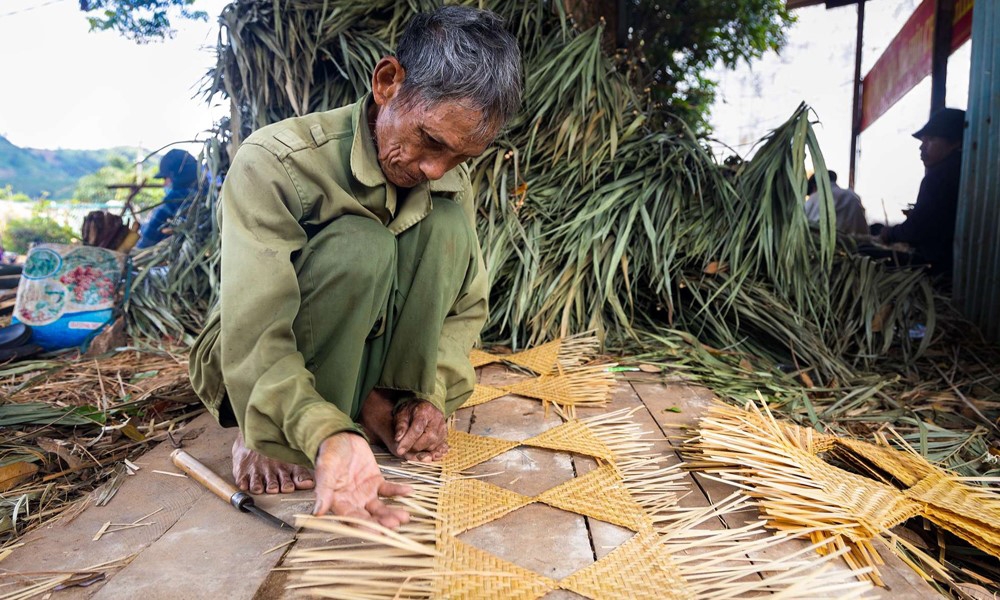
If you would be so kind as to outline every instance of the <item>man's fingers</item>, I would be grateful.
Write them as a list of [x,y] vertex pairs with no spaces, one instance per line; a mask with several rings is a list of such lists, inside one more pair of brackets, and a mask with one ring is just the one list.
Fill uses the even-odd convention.
[[342,498],[335,498],[333,504],[332,511],[335,515],[351,517],[368,520],[372,520],[372,516],[366,508],[357,504],[357,499],[353,498],[349,500]]
[[395,419],[394,428],[394,439],[398,444],[404,436],[409,428],[413,412],[410,407],[404,407],[404,408],[396,412],[394,419]]
[[411,445],[412,449],[419,452],[434,451],[444,440],[444,433],[443,428],[433,427],[433,426],[425,429],[422,435]]
[[404,510],[388,506],[380,500],[376,498],[371,501],[366,505],[366,509],[378,523],[385,527],[392,529],[396,529],[402,524],[409,522],[409,514]]
[[384,497],[407,496],[413,492],[413,488],[410,486],[405,484],[383,481],[379,486],[378,491],[378,495]]
[[321,516],[328,513],[332,506],[332,498],[330,495],[317,492],[316,499],[312,513],[315,516]]
[[398,438],[397,452],[400,454],[406,453],[410,448],[414,447],[416,442],[426,431],[429,419],[425,411],[415,411],[411,418],[409,427],[405,432],[403,436]]
[[415,443],[423,433],[424,429],[413,424],[406,432],[398,442],[396,453],[402,455],[408,453]]

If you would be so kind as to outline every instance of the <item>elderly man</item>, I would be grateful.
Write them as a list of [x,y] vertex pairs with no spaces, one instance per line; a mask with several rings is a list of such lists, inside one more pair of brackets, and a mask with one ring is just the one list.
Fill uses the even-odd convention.
[[389,508],[378,497],[405,494],[409,488],[383,480],[366,437],[404,458],[429,462],[447,453],[445,418],[471,395],[475,375],[467,356],[487,317],[487,280],[475,231],[472,189],[465,161],[483,153],[520,104],[521,72],[517,43],[494,13],[453,5],[415,16],[399,40],[396,56],[381,58],[373,72],[371,93],[356,104],[267,126],[247,138],[234,158],[221,194],[222,272],[220,303],[191,353],[191,377],[198,394],[223,425],[239,425],[241,433],[233,448],[233,474],[240,488],[256,493],[316,488],[315,512],[362,517],[394,528],[408,519],[405,511]]
[[965,111],[951,108],[944,108],[934,113],[926,124],[912,136],[921,141],[920,156],[925,168],[925,175],[921,183],[915,205],[903,223],[881,229],[880,238],[883,243],[891,244],[899,242],[906,243],[915,250],[911,263],[926,263],[930,265],[929,273],[949,277],[953,267],[953,250],[957,205],[961,172]]

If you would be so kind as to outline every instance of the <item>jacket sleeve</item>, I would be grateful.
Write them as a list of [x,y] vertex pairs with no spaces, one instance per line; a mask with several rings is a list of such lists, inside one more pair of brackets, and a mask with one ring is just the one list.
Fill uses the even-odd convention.
[[148,219],[141,228],[140,233],[140,238],[136,245],[139,249],[151,247],[166,237],[162,231],[169,219],[173,217],[176,210],[175,206],[164,203],[153,209]]
[[474,196],[471,190],[471,185],[467,185],[457,198],[465,210],[470,222],[474,251],[474,256],[459,295],[444,321],[438,348],[435,395],[429,400],[447,416],[459,408],[471,395],[475,384],[475,371],[468,357],[488,317],[488,303],[489,285],[487,273],[476,233],[474,211]]
[[890,228],[885,236],[887,242],[892,243],[902,242],[912,245],[918,245],[923,241],[938,238],[942,224],[946,218],[940,187],[935,179],[926,176],[921,184],[916,203],[904,222]]
[[273,153],[258,145],[245,142],[235,157],[222,191],[222,246],[221,319],[222,371],[230,402],[248,447],[280,461],[312,466],[322,440],[338,432],[361,430],[350,418],[318,394],[312,374],[306,369],[302,354],[298,351],[292,327],[300,306],[300,290],[291,257],[307,243],[307,237],[298,220],[302,217],[301,203],[292,180],[281,161]]

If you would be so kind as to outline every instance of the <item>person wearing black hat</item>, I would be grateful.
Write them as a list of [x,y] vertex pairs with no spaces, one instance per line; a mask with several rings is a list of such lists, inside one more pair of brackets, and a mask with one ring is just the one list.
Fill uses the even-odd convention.
[[965,111],[951,108],[944,108],[934,113],[926,124],[912,135],[921,141],[920,148],[921,159],[925,166],[925,175],[921,183],[916,202],[903,224],[883,228],[879,236],[881,241],[887,244],[904,243],[912,247],[914,254],[910,264],[930,264],[929,272],[934,275],[950,276],[953,266],[953,248],[962,159],[962,145],[965,123]]
[[160,162],[158,173],[153,178],[165,180],[164,188],[166,193],[162,203],[153,210],[148,220],[140,229],[140,240],[135,246],[140,249],[151,247],[168,236],[163,230],[167,224],[197,192],[198,170],[197,161],[194,156],[184,150],[172,149],[165,154]]

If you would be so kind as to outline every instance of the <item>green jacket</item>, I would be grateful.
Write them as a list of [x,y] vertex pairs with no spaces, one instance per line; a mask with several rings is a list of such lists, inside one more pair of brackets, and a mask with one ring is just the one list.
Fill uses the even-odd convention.
[[[289,119],[257,130],[243,142],[222,188],[219,218],[222,231],[221,331],[222,369],[226,391],[248,446],[280,460],[301,464],[314,462],[321,442],[331,435],[345,431],[362,432],[352,419],[318,394],[291,329],[301,302],[293,258],[307,243],[309,233],[343,215],[359,215],[379,221],[397,236],[427,216],[432,208],[431,193],[448,195],[457,200],[474,223],[474,200],[467,168],[461,164],[439,180],[414,187],[400,206],[395,187],[384,179],[366,121],[367,97],[355,104],[327,112]],[[466,340],[468,344],[439,344],[435,393],[426,399],[444,412],[446,402],[471,391],[473,383],[457,374],[470,372],[468,356],[454,349],[463,345],[470,348],[478,337],[487,312],[487,275],[477,246],[479,270],[466,295],[458,300],[445,321],[441,339]]]

